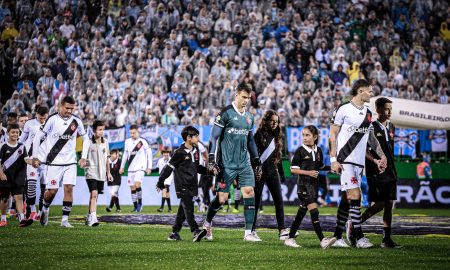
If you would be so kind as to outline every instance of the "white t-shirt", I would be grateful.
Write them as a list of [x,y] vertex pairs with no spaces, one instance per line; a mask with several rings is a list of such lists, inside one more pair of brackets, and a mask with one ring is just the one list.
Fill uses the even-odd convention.
[[129,138],[125,142],[124,152],[123,154],[121,168],[124,168],[126,162],[128,162],[128,172],[144,171],[147,169],[152,169],[152,152],[146,140],[142,138],[135,139]]
[[341,105],[334,111],[332,119],[332,124],[337,125],[341,127],[337,137],[337,161],[343,164],[352,164],[360,167],[364,167],[366,150],[370,131],[373,129],[372,124],[372,113],[366,104],[361,107],[357,106],[351,102],[349,102]]
[[[169,164],[170,158],[166,160],[164,158],[160,158],[158,161],[157,165],[159,170],[159,173],[161,173],[164,167]],[[165,185],[171,185],[171,184],[173,180],[173,171],[169,177],[165,179],[164,184]]]
[[[33,140],[33,156],[44,162],[48,165],[60,165],[58,166],[76,164],[76,140],[78,136],[81,136],[83,140],[83,147],[82,158],[86,159],[90,143],[90,140],[82,122],[81,119],[73,115],[67,118],[63,118],[57,113],[56,113],[49,116],[49,117],[36,134]],[[45,136],[45,139],[41,142],[41,138]]]
[[34,137],[35,137],[41,126],[41,123],[35,118],[27,121],[24,126],[23,131],[19,139],[19,142],[24,144],[26,148],[26,150],[29,156],[32,156],[32,149]]

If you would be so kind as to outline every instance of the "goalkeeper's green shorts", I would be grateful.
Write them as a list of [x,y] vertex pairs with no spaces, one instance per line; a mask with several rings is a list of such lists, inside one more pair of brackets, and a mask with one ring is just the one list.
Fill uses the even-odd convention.
[[255,185],[255,179],[253,170],[251,166],[246,166],[246,167],[234,169],[226,168],[221,167],[221,171],[216,177],[216,191],[219,192],[230,193],[230,188],[236,178],[239,187],[245,187],[249,186],[254,187]]

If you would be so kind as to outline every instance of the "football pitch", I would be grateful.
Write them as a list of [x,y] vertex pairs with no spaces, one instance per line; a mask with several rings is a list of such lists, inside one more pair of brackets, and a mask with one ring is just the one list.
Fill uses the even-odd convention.
[[[10,221],[7,228],[0,228],[0,269],[220,269],[450,269],[450,235],[394,235],[393,239],[403,247],[399,249],[382,249],[377,247],[367,250],[353,249],[320,249],[318,240],[313,232],[301,230],[300,235],[297,239],[302,248],[295,249],[285,247],[278,237],[277,230],[260,228],[257,233],[264,241],[259,243],[251,243],[243,242],[243,229],[214,228],[214,241],[210,242],[191,243],[192,235],[186,226],[181,232],[182,242],[170,242],[166,240],[171,228],[166,225],[133,225],[118,223],[103,223],[98,227],[86,227],[82,219],[87,207],[75,206],[72,212],[70,221],[75,228],[68,229],[59,227],[61,206],[51,206],[49,227],[43,227],[36,222],[31,227],[19,228],[15,220]],[[414,216],[450,216],[449,209],[395,209],[394,224],[398,214],[403,217]],[[368,238],[378,247],[383,237],[378,234],[367,234]],[[321,215],[335,215],[337,208],[320,208]],[[157,214],[156,207],[145,207],[142,214]],[[286,210],[287,215],[296,213],[296,207],[288,206]],[[274,208],[266,205],[264,214],[274,214]],[[102,216],[109,215],[101,205],[98,212]],[[122,214],[130,214],[131,207],[124,206]],[[326,232],[325,236],[331,236],[332,232]]]

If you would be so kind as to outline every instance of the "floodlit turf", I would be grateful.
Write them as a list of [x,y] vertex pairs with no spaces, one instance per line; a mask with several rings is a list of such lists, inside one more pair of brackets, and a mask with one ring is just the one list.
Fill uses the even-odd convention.
[[[166,269],[449,269],[450,261],[448,254],[450,247],[450,238],[446,236],[395,236],[395,240],[404,246],[402,249],[388,250],[377,248],[369,250],[343,250],[339,249],[321,250],[315,233],[302,231],[298,239],[303,248],[295,249],[284,247],[277,237],[277,232],[270,230],[259,230],[258,233],[264,241],[260,243],[246,243],[242,241],[243,231],[235,229],[215,229],[213,242],[191,243],[191,233],[185,227],[181,234],[183,242],[170,242],[165,241],[170,231],[169,226],[126,225],[102,224],[96,228],[85,227],[81,221],[71,219],[74,229],[64,229],[59,227],[61,211],[59,206],[52,207],[50,225],[44,228],[37,224],[27,228],[17,228],[17,221],[11,221],[7,228],[0,228],[0,269]],[[74,217],[80,217],[85,211],[86,207],[74,207]],[[381,235],[368,235],[374,244],[380,244]],[[429,215],[429,210],[411,210],[411,213]],[[143,213],[155,213],[156,207],[145,207]],[[321,208],[322,213],[334,214],[336,209]],[[265,213],[273,212],[272,207],[265,207]],[[287,212],[291,213],[295,212],[295,207],[288,207]],[[448,216],[448,210],[436,212]],[[102,206],[98,214],[106,214]],[[125,213],[131,209],[125,206]]]

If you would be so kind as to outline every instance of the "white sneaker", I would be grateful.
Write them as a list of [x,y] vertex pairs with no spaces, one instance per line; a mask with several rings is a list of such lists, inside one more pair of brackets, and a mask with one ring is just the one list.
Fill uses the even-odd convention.
[[245,235],[243,239],[244,241],[253,242],[260,242],[262,241],[258,236],[256,233],[257,232],[252,232],[252,233]]
[[68,228],[73,228],[73,227],[69,222],[68,220],[63,220],[61,223],[61,227]]
[[203,238],[209,241],[212,241],[213,240],[212,229],[212,222],[210,223],[206,222],[206,219],[203,224],[203,228],[206,229],[207,233],[205,237]]
[[48,225],[49,211],[49,209],[45,210],[44,211],[44,207],[41,213],[40,220],[41,225],[46,226]]
[[366,238],[364,237],[362,238],[358,240],[357,239],[356,246],[358,248],[369,248],[373,247],[373,244]]
[[290,229],[286,228],[288,229],[284,229],[280,232],[279,239],[282,241],[288,240],[289,238]]
[[285,246],[297,248],[301,247],[302,246],[298,245],[295,239],[296,238],[289,238],[285,240],[284,243]]
[[330,238],[326,237],[325,238],[324,237],[320,243],[320,245],[322,249],[326,249],[333,245],[336,241],[336,238],[334,237]]
[[332,247],[345,248],[350,248],[350,246],[346,243],[344,239],[337,239],[333,245],[332,243]]
[[98,226],[99,224],[97,217],[92,215],[89,215],[89,216],[88,220],[87,225],[93,227]]

